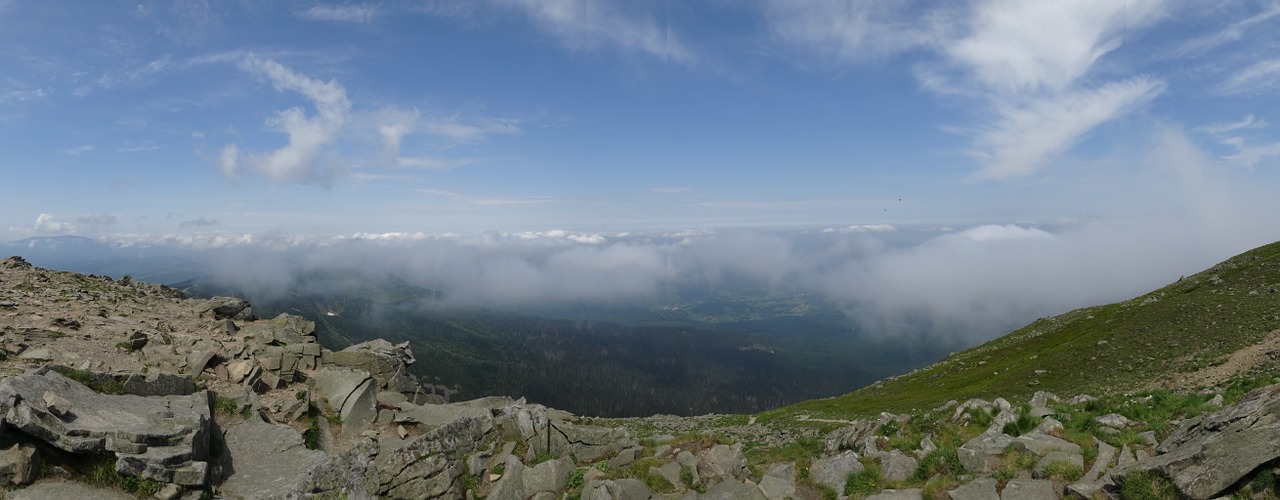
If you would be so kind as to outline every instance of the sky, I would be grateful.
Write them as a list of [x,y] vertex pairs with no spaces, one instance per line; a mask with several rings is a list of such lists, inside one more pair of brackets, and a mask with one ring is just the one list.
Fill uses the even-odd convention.
[[[501,0],[389,2],[0,2],[0,240],[76,234],[122,245],[289,247],[347,242],[447,242],[451,249],[504,248],[531,272],[557,276],[534,290],[565,284],[565,274],[657,268],[635,290],[689,273],[665,256],[695,234],[726,245],[711,267],[754,269],[763,280],[805,279],[812,287],[849,300],[921,304],[937,289],[940,309],[982,309],[993,299],[1024,300],[1032,287],[1082,289],[1036,302],[1035,311],[1097,300],[1096,285],[1138,273],[1103,296],[1134,292],[1280,237],[1280,1],[1063,0],[869,1],[804,0],[684,1]],[[569,256],[554,262],[527,242],[544,240]],[[956,303],[956,287],[979,290]]]

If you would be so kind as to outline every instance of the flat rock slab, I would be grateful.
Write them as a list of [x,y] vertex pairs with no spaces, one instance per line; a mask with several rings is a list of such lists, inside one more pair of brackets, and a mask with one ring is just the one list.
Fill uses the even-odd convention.
[[865,500],[922,500],[922,490],[918,489],[905,489],[901,490],[886,490],[879,493],[868,496]]
[[997,483],[996,479],[988,477],[984,477],[975,479],[949,492],[949,497],[953,500],[1001,500],[997,490]]
[[1001,500],[1056,500],[1060,497],[1055,492],[1054,484],[1051,480],[1028,479],[1017,478],[1009,481],[1006,485],[1000,496]]
[[270,424],[257,420],[249,420],[228,429],[225,437],[226,449],[230,455],[231,473],[221,486],[222,493],[233,498],[265,498],[282,497],[296,493],[307,472],[326,460],[325,452],[305,448],[300,433],[287,426]]
[[[0,412],[5,422],[64,451],[77,454],[114,453],[118,456],[116,470],[123,474],[165,482],[178,482],[189,485],[203,485],[211,421],[209,397],[207,391],[185,396],[160,396],[112,395],[100,394],[53,371],[4,378],[0,383]],[[63,408],[49,409],[46,395],[54,395]]]
[[50,481],[33,484],[22,489],[7,492],[7,499],[18,500],[50,500],[55,499],[59,500],[82,499],[113,500],[138,500],[135,496],[117,490],[101,488],[83,483],[68,481]]

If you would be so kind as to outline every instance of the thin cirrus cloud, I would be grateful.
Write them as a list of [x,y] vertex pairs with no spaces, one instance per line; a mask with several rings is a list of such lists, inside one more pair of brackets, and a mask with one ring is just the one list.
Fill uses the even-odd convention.
[[305,10],[295,13],[300,17],[311,20],[320,21],[355,23],[371,23],[383,14],[382,10],[376,6],[370,5],[344,5],[340,6],[328,5],[315,5]]
[[1257,62],[1235,73],[1220,83],[1217,90],[1223,94],[1230,95],[1264,93],[1280,88],[1280,82],[1276,81],[1280,78],[1280,57]]
[[[979,160],[975,179],[1004,179],[1034,174],[1054,157],[1068,151],[1096,127],[1119,118],[1151,101],[1166,85],[1154,77],[1138,75],[1111,82],[1091,82],[1089,75],[1100,59],[1121,47],[1129,34],[1157,21],[1165,9],[1163,0],[1038,2],[1034,1],[981,0],[966,7],[947,5],[911,9],[907,2],[870,2],[854,4],[825,0],[798,2],[764,1],[764,19],[774,39],[822,57],[849,63],[916,50],[929,55],[916,69],[921,87],[935,92],[962,96],[983,109],[996,110],[963,127],[972,136],[971,155]],[[1073,117],[1082,105],[1084,112]]]
[[670,62],[690,66],[698,62],[698,57],[669,26],[656,22],[650,18],[621,10],[620,4],[587,0],[489,0],[494,5],[522,12],[536,28],[553,36],[565,47],[575,50],[594,50],[603,47],[612,47],[629,51],[637,51]]

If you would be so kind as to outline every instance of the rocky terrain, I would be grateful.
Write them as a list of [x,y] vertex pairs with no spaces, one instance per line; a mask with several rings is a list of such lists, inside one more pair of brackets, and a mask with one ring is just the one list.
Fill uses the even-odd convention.
[[[866,419],[825,415],[774,420],[740,415],[622,419],[584,418],[521,400],[494,397],[454,403],[408,374],[415,357],[407,345],[374,340],[335,352],[317,344],[314,323],[293,315],[257,319],[249,303],[236,298],[188,299],[168,287],[36,268],[13,256],[0,262],[0,478],[12,498],[487,498],[491,499],[806,498],[927,498],[986,499],[1275,497],[1280,438],[1280,387],[1271,376],[1243,378],[1217,373],[1214,386],[1129,394],[1061,395],[1038,392],[1026,400],[974,399]],[[1249,347],[1240,357],[1276,359],[1275,341]]]

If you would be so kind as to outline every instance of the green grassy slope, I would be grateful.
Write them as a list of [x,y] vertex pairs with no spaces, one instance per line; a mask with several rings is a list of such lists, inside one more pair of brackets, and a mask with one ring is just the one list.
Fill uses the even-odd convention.
[[1223,362],[1233,352],[1263,340],[1272,330],[1280,329],[1280,241],[1246,252],[1195,275],[1128,301],[1076,310],[1051,318],[1042,318],[1007,335],[914,372],[877,383],[848,395],[808,401],[760,414],[761,421],[789,420],[803,414],[813,418],[841,419],[875,415],[882,411],[907,412],[928,410],[953,399],[962,401],[970,397],[1023,399],[1041,389],[1065,396],[1080,394],[1110,394],[1133,391]]

